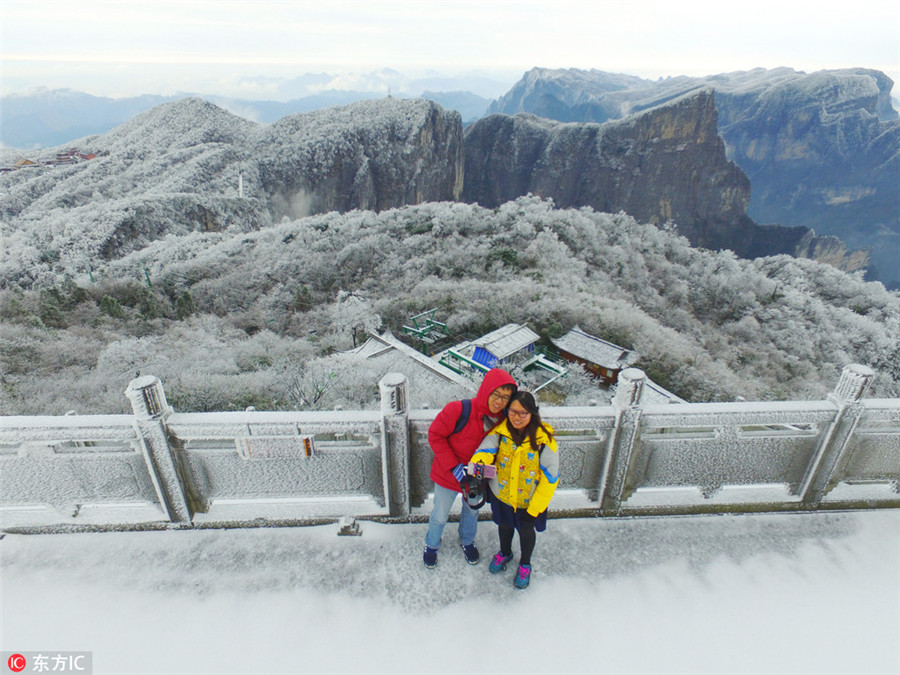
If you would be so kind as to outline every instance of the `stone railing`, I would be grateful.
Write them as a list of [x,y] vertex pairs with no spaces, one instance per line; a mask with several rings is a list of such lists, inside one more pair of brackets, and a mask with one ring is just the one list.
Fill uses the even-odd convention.
[[[126,390],[134,415],[0,417],[0,527],[10,532],[72,527],[125,528],[292,524],[351,516],[421,521],[430,513],[430,452],[426,432],[437,411],[410,409],[406,377],[389,373],[380,383],[381,411],[177,413],[169,407],[160,381],[150,375],[133,380]],[[613,405],[602,407],[544,407],[541,417],[555,428],[561,455],[561,482],[550,508],[553,515],[620,515],[900,507],[900,399],[867,399],[863,397],[874,375],[870,368],[848,365],[834,391],[824,401],[640,404],[645,375],[634,368],[622,372]]]

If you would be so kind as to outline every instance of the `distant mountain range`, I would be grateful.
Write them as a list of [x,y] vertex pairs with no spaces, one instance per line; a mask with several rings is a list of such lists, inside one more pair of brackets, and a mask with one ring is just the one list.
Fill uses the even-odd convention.
[[61,145],[88,135],[104,133],[139,113],[166,102],[188,97],[202,98],[238,115],[259,122],[270,123],[289,115],[363,100],[387,97],[406,98],[419,97],[434,101],[446,108],[458,110],[465,124],[482,117],[493,100],[485,93],[497,90],[500,85],[495,81],[475,74],[465,79],[441,77],[408,80],[395,71],[387,69],[363,76],[339,78],[328,74],[310,74],[279,82],[275,88],[278,100],[262,100],[190,93],[169,96],[147,95],[125,98],[109,98],[67,89],[52,90],[44,88],[3,96],[0,100],[0,145],[26,150]]

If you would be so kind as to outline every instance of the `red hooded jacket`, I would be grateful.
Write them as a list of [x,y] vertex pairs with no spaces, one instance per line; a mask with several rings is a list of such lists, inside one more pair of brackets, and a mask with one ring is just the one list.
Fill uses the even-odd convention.
[[[430,446],[434,454],[430,475],[434,482],[446,488],[460,492],[460,485],[453,476],[452,469],[460,463],[468,463],[482,441],[494,425],[484,428],[485,416],[489,414],[488,400],[492,392],[499,387],[508,386],[516,387],[516,383],[512,376],[504,370],[495,368],[490,370],[484,377],[476,396],[472,401],[471,413],[467,424],[457,433],[452,433],[462,413],[462,401],[452,401],[443,408],[429,427],[428,437]],[[502,412],[497,422],[502,421]]]

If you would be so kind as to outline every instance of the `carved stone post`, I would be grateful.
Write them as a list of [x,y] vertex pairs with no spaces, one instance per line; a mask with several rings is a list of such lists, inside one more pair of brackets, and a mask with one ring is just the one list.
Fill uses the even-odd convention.
[[816,507],[837,482],[836,474],[863,411],[862,398],[870,386],[875,374],[871,368],[856,363],[844,367],[840,380],[835,389],[827,398],[839,408],[836,415],[826,431],[821,438],[807,469],[798,491],[803,506],[809,508]]
[[165,420],[173,411],[168,404],[160,380],[154,376],[142,376],[131,381],[125,392],[131,403],[137,425],[143,439],[144,459],[161,504],[172,522],[190,522],[191,515],[174,452],[168,442]]
[[614,398],[613,405],[618,409],[623,410],[639,404],[646,378],[646,374],[641,370],[637,368],[627,368],[620,372],[618,379],[617,390]]
[[841,404],[848,404],[860,400],[868,390],[875,375],[875,371],[868,367],[860,364],[850,364],[843,369],[841,377],[833,392],[829,395],[830,399]]
[[616,412],[614,429],[610,436],[598,489],[601,513],[605,515],[616,515],[626,494],[626,483],[631,467],[638,433],[641,411],[639,405],[646,377],[642,370],[635,368],[627,368],[619,374],[617,391],[612,403]]
[[381,399],[381,415],[382,461],[385,502],[391,516],[404,516],[410,514],[410,487],[409,462],[410,448],[408,414],[408,382],[405,376],[399,373],[387,373],[379,384]]

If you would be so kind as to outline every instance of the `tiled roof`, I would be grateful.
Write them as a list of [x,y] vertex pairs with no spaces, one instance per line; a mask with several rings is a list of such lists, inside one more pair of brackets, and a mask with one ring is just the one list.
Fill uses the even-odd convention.
[[399,340],[389,330],[380,335],[370,331],[369,338],[363,345],[347,352],[356,354],[362,358],[373,359],[385,357],[393,353],[398,354],[408,361],[412,361],[433,375],[447,381],[453,382],[467,388],[472,388],[471,381],[447,368],[436,360],[428,357],[412,347]]
[[552,339],[553,344],[559,349],[569,353],[576,357],[612,370],[618,370],[628,367],[638,359],[638,354],[592,335],[583,332],[577,325],[565,335],[557,339]]
[[508,324],[474,341],[474,345],[482,347],[497,358],[501,360],[535,343],[541,337],[524,324]]

